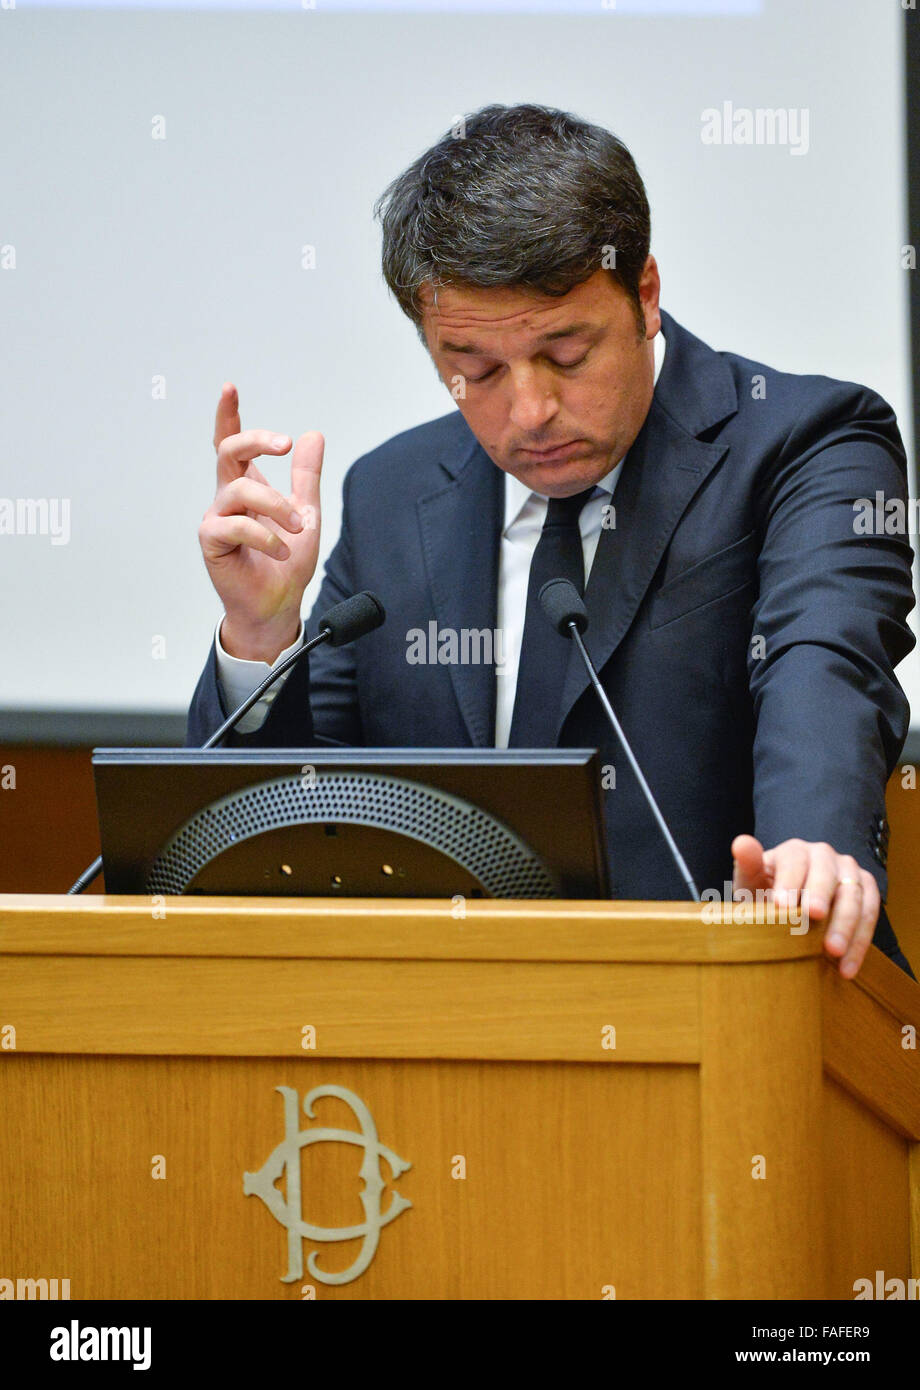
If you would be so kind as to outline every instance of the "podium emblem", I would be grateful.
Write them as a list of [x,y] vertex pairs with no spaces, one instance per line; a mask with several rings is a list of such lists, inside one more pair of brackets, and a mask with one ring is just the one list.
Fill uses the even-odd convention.
[[[353,1281],[366,1271],[376,1252],[381,1229],[413,1204],[394,1190],[387,1211],[381,1212],[381,1195],[386,1184],[381,1169],[381,1158],[389,1167],[393,1181],[412,1166],[379,1142],[376,1125],[365,1103],[349,1089],[333,1084],[314,1087],[304,1098],[303,1109],[308,1119],[314,1119],[314,1102],[328,1095],[342,1100],[351,1109],[360,1128],[351,1130],[315,1126],[301,1130],[298,1123],[298,1092],[287,1086],[276,1087],[284,1101],[285,1137],[257,1173],[243,1173],[243,1194],[259,1196],[276,1220],[288,1230],[288,1273],[280,1279],[289,1284],[303,1277],[303,1239],[321,1243],[345,1241],[363,1237],[363,1244],[352,1264],[342,1272],[328,1272],[318,1268],[318,1251],[311,1251],[306,1262],[311,1277],[326,1285],[342,1285]],[[349,1143],[363,1148],[364,1154],[360,1172],[364,1185],[360,1198],[366,1216],[363,1224],[346,1227],[316,1227],[303,1219],[301,1195],[301,1149],[318,1142]],[[285,1174],[286,1198],[275,1184]]]

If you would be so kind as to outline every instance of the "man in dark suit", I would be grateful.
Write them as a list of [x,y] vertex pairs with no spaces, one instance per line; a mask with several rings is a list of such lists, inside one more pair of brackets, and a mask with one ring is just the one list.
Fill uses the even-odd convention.
[[629,152],[612,135],[566,114],[532,106],[484,109],[418,159],[381,199],[385,274],[460,409],[395,437],[355,463],[345,479],[342,531],[305,630],[299,604],[317,563],[321,435],[303,434],[294,447],[290,497],[271,489],[253,459],[289,450],[289,438],[241,428],[235,389],[225,386],[217,416],[218,493],[199,530],[205,561],[226,609],[190,710],[187,743],[199,745],[331,604],[364,587],[381,593],[389,620],[351,647],[322,647],[295,668],[227,741],[234,746],[597,746],[608,773],[606,807],[612,891],[619,898],[682,898],[685,888],[571,646],[551,631],[535,601],[542,576],[567,572],[582,587],[591,622],[585,641],[636,755],[698,885],[805,901],[843,975],[855,975],[871,940],[908,970],[885,913],[887,832],[884,794],[907,732],[909,707],[892,669],[915,644],[905,619],[913,606],[910,546],[902,536],[861,534],[853,504],[865,497],[907,498],[905,457],[892,410],[870,389],[821,377],[799,377],[708,347],[659,308],[659,273],[649,249],[648,201]]

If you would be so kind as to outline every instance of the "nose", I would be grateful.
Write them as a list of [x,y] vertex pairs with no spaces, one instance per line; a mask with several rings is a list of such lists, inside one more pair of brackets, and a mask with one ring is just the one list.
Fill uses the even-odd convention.
[[559,410],[554,385],[549,379],[527,365],[510,372],[511,397],[510,420],[515,428],[528,435],[534,434],[543,429]]

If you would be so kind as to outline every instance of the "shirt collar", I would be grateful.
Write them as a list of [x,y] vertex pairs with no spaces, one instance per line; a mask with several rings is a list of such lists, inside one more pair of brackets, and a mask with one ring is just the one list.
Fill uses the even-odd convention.
[[[512,474],[505,473],[505,505],[504,526],[506,530],[517,518],[531,497],[543,499],[544,495],[534,492]],[[653,387],[657,382],[664,359],[666,346],[663,333],[660,329],[653,341],[654,366]],[[612,495],[615,478],[623,460],[621,458],[614,466],[595,486],[608,495]]]

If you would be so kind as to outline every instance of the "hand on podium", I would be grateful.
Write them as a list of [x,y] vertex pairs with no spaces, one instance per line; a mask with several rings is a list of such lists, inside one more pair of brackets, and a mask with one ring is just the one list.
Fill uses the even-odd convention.
[[768,899],[785,906],[797,906],[799,893],[811,919],[820,920],[828,918],[823,945],[830,956],[840,958],[839,971],[844,978],[852,979],[860,968],[872,939],[881,904],[879,889],[873,875],[860,867],[852,855],[838,854],[828,843],[790,839],[766,851],[753,835],[736,836],[731,845],[734,860],[733,889],[765,890]]

